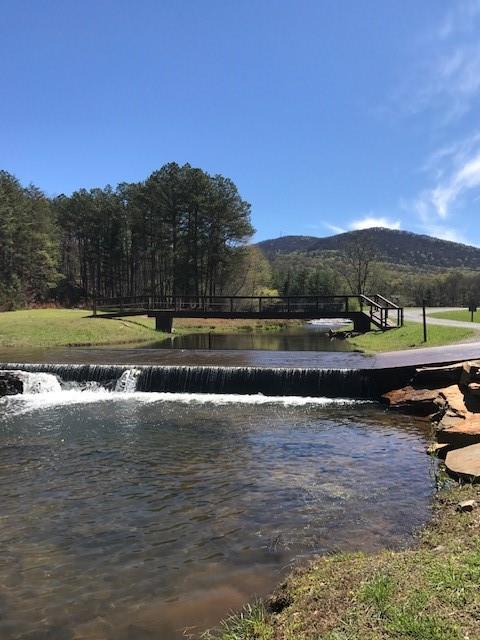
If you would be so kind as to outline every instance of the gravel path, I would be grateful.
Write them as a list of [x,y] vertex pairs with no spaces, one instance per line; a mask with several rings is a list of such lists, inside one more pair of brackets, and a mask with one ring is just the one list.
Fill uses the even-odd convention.
[[[475,322],[450,320],[432,317],[430,314],[434,313],[461,310],[465,310],[461,308],[446,307],[444,308],[427,308],[427,323],[433,325],[448,326],[460,328],[467,328],[480,330],[480,323]],[[404,314],[405,320],[417,322],[423,322],[422,313],[422,308],[405,308]]]

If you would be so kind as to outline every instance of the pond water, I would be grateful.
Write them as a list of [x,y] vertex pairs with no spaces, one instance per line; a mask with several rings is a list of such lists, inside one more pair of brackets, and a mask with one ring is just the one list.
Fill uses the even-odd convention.
[[317,553],[357,549],[370,550],[404,545],[428,517],[434,484],[430,459],[425,453],[426,427],[405,416],[390,416],[374,404],[340,400],[246,396],[109,392],[102,388],[61,390],[54,383],[49,391],[0,400],[0,489],[2,500],[0,527],[0,639],[71,640],[173,640],[198,637],[201,631],[257,595],[266,594],[292,564]]
[[162,341],[150,345],[151,348],[168,349],[221,350],[256,350],[279,351],[297,351],[348,352],[354,350],[348,341],[340,339],[332,339],[328,332],[329,329],[339,329],[342,325],[329,325],[314,323],[306,323],[305,325],[278,330],[253,332],[244,332],[232,334],[224,333],[196,333],[180,335],[174,335]]

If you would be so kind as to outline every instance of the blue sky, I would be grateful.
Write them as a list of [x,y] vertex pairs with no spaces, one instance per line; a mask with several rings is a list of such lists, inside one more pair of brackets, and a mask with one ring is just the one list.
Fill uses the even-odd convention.
[[232,178],[251,205],[258,240],[285,234],[329,235],[337,231],[376,225],[389,226],[480,245],[480,0],[340,0],[0,0],[0,53],[2,64],[0,111],[0,167],[12,172],[24,183],[33,182],[50,194],[141,179],[168,161],[186,162]]

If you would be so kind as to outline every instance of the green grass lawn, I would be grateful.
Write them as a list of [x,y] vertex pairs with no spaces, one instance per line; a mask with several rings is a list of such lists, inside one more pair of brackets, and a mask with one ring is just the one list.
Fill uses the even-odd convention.
[[0,347],[40,347],[97,345],[117,344],[159,339],[154,329],[154,320],[142,317],[136,317],[111,320],[112,319],[90,318],[90,311],[80,310],[50,309],[35,309],[0,313]]
[[[0,313],[0,347],[27,347],[86,346],[154,342],[160,340],[167,335],[156,331],[154,319],[143,316],[135,316],[117,319],[92,318],[89,310],[67,309],[36,309]],[[289,323],[280,321],[266,321],[183,319],[174,321],[175,333],[180,334],[203,332],[235,332],[276,331],[285,327]]]
[[[454,311],[442,311],[431,313],[429,315],[436,318],[469,322],[471,321],[471,312],[467,309],[462,310]],[[473,321],[479,323],[480,323],[480,311],[476,311],[473,316]]]
[[460,500],[480,499],[479,485],[444,490],[438,496],[434,521],[423,533],[416,547],[398,552],[386,551],[375,554],[341,554],[320,558],[307,568],[293,573],[268,602],[247,608],[241,615],[233,616],[204,638],[213,640],[480,640],[480,518],[477,510],[470,513],[458,513],[455,508]]
[[377,330],[349,339],[350,344],[363,351],[372,353],[379,352],[393,351],[417,347],[426,347],[441,346],[466,341],[474,339],[477,335],[480,341],[480,333],[472,329],[430,325],[428,327],[428,339],[427,343],[423,343],[423,327],[421,323],[406,322],[404,326],[398,329],[394,329],[384,332]]

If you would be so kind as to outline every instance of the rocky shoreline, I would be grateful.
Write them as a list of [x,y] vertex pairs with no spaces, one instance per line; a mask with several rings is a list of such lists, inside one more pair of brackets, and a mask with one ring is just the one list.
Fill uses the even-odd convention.
[[441,367],[424,367],[416,370],[412,379],[407,386],[386,393],[381,397],[390,409],[404,412],[430,420],[434,426],[436,442],[430,450],[444,460],[447,471],[454,478],[474,482],[480,480],[480,360]]

